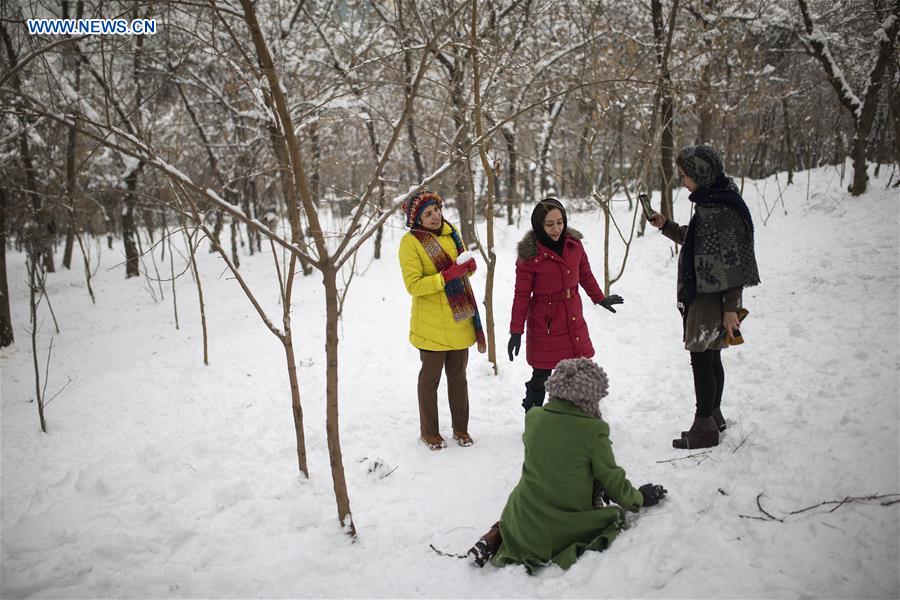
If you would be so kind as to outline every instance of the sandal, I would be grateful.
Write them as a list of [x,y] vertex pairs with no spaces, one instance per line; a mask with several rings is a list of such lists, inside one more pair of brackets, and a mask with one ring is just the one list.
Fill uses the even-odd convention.
[[453,438],[458,441],[459,446],[464,447],[472,446],[474,442],[470,435],[466,432],[462,432],[454,431]]
[[432,436],[423,434],[420,439],[433,451],[440,450],[447,447],[447,444],[443,437],[439,435]]

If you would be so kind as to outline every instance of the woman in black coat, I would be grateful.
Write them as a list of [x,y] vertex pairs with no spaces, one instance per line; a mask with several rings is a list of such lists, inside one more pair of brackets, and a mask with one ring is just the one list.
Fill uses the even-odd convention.
[[757,285],[760,281],[754,249],[754,231],[751,215],[733,180],[725,175],[723,161],[717,152],[708,145],[687,146],[680,151],[676,161],[683,185],[691,192],[689,198],[694,205],[694,213],[688,225],[683,227],[659,214],[654,214],[650,221],[668,238],[683,245],[679,256],[677,296],[679,308],[683,317],[685,349],[690,352],[696,399],[695,417],[691,428],[672,442],[675,448],[703,448],[719,444],[719,433],[727,428],[720,406],[724,387],[724,371],[720,352],[730,344],[739,325],[743,288]]

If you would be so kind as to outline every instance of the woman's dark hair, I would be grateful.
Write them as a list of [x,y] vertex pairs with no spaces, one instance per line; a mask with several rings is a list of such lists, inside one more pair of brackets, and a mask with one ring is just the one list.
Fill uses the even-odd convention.
[[539,237],[545,236],[544,227],[544,221],[548,213],[555,209],[560,210],[563,218],[564,232],[567,227],[567,217],[565,209],[558,199],[554,197],[547,197],[536,204],[531,216],[531,220],[532,228]]

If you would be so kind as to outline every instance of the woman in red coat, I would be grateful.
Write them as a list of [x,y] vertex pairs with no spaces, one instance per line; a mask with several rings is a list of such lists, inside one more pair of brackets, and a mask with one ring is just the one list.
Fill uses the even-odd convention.
[[582,303],[578,288],[580,284],[593,302],[615,313],[613,305],[622,303],[623,299],[618,294],[605,297],[592,272],[578,231],[568,228],[565,209],[557,199],[550,197],[536,204],[531,216],[532,231],[528,232],[518,245],[518,256],[516,264],[516,281],[510,328],[508,351],[510,361],[519,353],[522,335],[527,329],[526,344],[526,360],[533,369],[532,378],[526,384],[526,395],[521,404],[526,412],[533,407],[542,405],[545,397],[545,383],[553,368],[563,359],[594,356],[594,351],[582,312]]

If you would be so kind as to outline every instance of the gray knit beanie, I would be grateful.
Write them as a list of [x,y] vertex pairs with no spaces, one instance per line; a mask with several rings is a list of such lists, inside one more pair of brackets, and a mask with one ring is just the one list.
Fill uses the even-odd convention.
[[676,158],[676,162],[685,174],[693,179],[701,189],[711,187],[718,177],[724,174],[724,163],[716,150],[707,145],[696,145],[683,148]]
[[545,389],[551,396],[571,402],[585,413],[591,416],[600,418],[599,401],[608,394],[608,379],[604,370],[590,359],[584,358],[573,358],[560,361],[546,382]]

